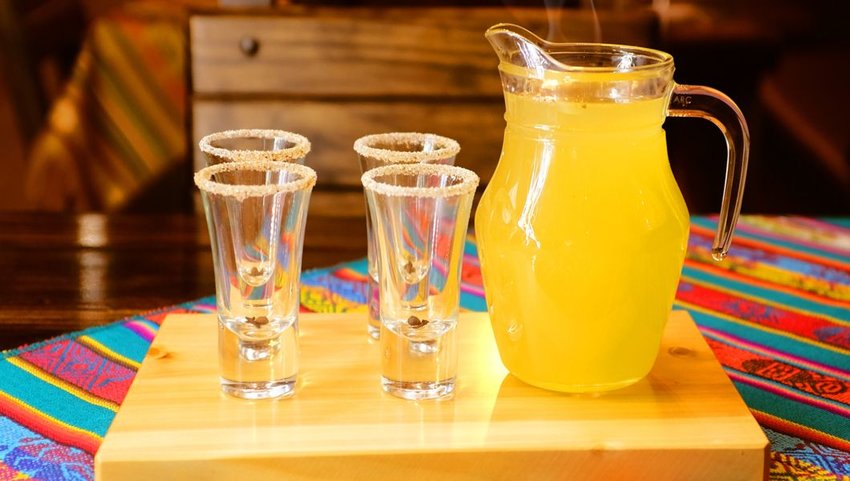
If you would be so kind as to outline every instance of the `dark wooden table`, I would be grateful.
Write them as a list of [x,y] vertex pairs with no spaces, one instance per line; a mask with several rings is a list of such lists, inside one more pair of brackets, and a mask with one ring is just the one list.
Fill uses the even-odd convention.
[[[0,213],[0,349],[8,349],[88,327],[105,324],[133,314],[214,294],[213,267],[204,217],[183,214],[151,215],[113,215],[95,214],[73,215],[34,213]],[[306,269],[331,265],[364,256],[366,252],[366,240],[362,193],[330,194],[315,192],[308,217],[302,268]]]

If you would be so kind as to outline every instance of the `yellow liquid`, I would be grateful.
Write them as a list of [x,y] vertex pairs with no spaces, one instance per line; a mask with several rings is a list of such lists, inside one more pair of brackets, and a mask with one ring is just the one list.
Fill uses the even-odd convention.
[[563,392],[601,391],[626,386],[644,377],[652,367],[677,286],[687,242],[689,215],[669,166],[663,124],[665,99],[638,100],[627,103],[603,102],[587,103],[522,96],[506,92],[507,126],[500,162],[477,210],[475,220],[485,291],[493,328],[503,363],[512,374],[532,385]]

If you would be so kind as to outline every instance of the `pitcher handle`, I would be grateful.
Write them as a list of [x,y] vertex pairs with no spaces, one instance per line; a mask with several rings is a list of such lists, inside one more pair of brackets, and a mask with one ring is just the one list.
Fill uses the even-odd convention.
[[709,120],[721,130],[727,142],[727,163],[724,189],[717,230],[712,247],[712,257],[718,261],[723,260],[727,254],[741,209],[750,147],[750,137],[746,120],[737,105],[727,96],[718,90],[703,86],[675,85],[668,108],[668,115],[674,117],[695,117]]

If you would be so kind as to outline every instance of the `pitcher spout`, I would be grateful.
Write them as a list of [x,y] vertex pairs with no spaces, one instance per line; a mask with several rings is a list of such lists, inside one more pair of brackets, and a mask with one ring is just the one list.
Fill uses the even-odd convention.
[[558,44],[546,41],[525,28],[514,24],[502,23],[491,27],[486,31],[485,36],[496,52],[501,62],[534,71],[541,72],[548,70],[563,70],[563,65],[552,57],[549,52]]

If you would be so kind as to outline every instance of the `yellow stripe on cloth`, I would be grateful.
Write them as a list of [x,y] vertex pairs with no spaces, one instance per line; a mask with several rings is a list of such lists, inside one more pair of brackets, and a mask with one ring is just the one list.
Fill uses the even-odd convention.
[[[733,256],[729,256],[725,261],[724,269],[740,275],[784,286],[791,287],[826,298],[844,302],[850,300],[850,286],[834,283],[822,278],[817,278],[790,271],[762,262],[758,262],[738,260]],[[707,264],[714,263],[710,250],[693,248],[688,250],[688,259]]]
[[368,312],[368,306],[349,300],[330,290],[311,286],[302,286],[300,298],[301,305],[313,312],[326,313],[341,313],[346,312],[351,313]]
[[103,438],[99,435],[93,432],[74,426],[31,406],[16,398],[10,396],[4,392],[0,390],[0,399],[6,403],[13,404],[26,413],[63,429],[68,432],[78,434],[83,436],[92,442],[99,444]]
[[10,357],[6,360],[11,364],[42,380],[43,381],[63,390],[84,401],[110,410],[114,412],[118,412],[119,406],[117,403],[104,399],[98,397],[66,381],[54,376],[27,362],[19,357]]
[[95,350],[99,353],[119,363],[132,368],[138,370],[141,365],[139,362],[122,355],[110,349],[101,343],[90,337],[85,335],[78,337],[76,340]]

